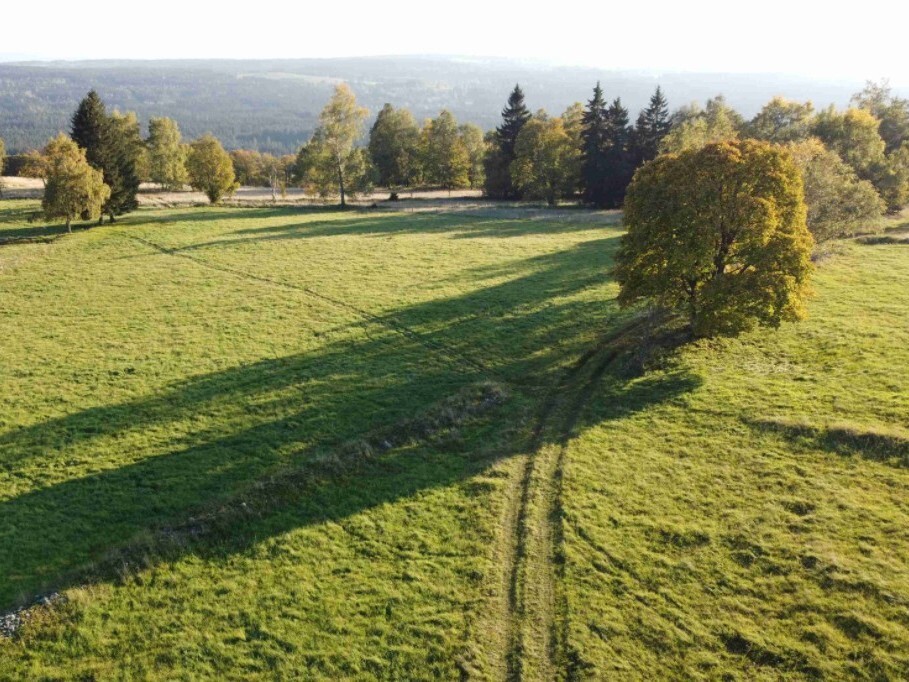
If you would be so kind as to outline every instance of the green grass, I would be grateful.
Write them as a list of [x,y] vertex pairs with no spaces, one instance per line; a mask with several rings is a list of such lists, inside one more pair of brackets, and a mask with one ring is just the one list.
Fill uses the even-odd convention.
[[[118,223],[41,242],[0,246],[0,612],[61,589],[68,601],[36,610],[15,638],[0,638],[0,679],[459,679],[542,678],[555,669],[596,679],[902,678],[909,669],[909,367],[909,247],[844,243],[820,267],[808,321],[731,340],[698,343],[654,358],[642,374],[608,341],[626,327],[608,271],[621,233],[614,213],[481,208],[409,213],[196,208],[140,211]],[[0,241],[60,232],[23,221],[35,202],[0,201]]]

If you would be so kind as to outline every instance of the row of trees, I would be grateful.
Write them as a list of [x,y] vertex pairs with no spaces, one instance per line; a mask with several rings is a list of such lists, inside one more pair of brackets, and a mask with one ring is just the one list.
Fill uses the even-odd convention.
[[[510,93],[500,126],[484,135],[476,125],[460,125],[448,110],[419,126],[410,111],[385,104],[366,135],[367,112],[346,85],[339,86],[321,114],[316,132],[297,154],[280,157],[244,150],[232,151],[227,164],[222,147],[210,135],[192,144],[183,143],[177,122],[166,118],[151,118],[148,138],[143,141],[135,114],[108,113],[94,91],[81,102],[73,118],[72,140],[85,151],[88,165],[100,171],[111,192],[101,209],[111,219],[134,208],[139,180],[150,180],[175,191],[188,183],[216,202],[240,183],[271,187],[274,196],[292,184],[324,197],[339,196],[344,205],[349,195],[367,191],[376,184],[396,190],[406,187],[431,186],[443,188],[482,187],[489,198],[558,200],[572,197],[597,207],[619,207],[636,169],[661,153],[678,153],[716,142],[755,139],[785,146],[802,172],[808,207],[808,224],[817,240],[848,234],[909,202],[909,102],[893,96],[886,84],[869,84],[844,112],[831,108],[815,113],[813,105],[774,98],[752,120],[746,120],[719,97],[672,112],[659,87],[633,125],[619,98],[608,103],[598,84],[586,106],[576,102],[556,118],[541,110],[531,115],[519,86]],[[25,164],[27,174],[46,166],[32,153]]]
[[167,118],[151,118],[148,139],[142,140],[138,119],[134,113],[109,112],[96,92],[92,90],[80,103],[73,116],[70,135],[62,133],[48,143],[41,152],[31,152],[25,155],[20,174],[44,179],[43,209],[48,219],[64,219],[68,230],[75,219],[103,221],[105,214],[111,223],[119,216],[134,210],[138,205],[137,196],[141,179],[148,178],[169,189],[181,189],[187,181],[195,189],[205,192],[213,203],[237,188],[232,160],[215,137],[207,135],[187,145],[183,143],[177,123]]

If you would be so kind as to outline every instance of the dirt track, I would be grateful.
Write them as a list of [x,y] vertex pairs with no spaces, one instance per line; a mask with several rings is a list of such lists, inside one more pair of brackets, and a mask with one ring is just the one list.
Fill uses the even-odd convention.
[[[192,191],[169,192],[161,190],[156,184],[142,184],[138,198],[141,206],[156,206],[163,207],[208,204],[208,200],[203,193]],[[43,182],[37,179],[14,177],[3,177],[0,181],[4,198],[30,198],[39,199],[43,194]],[[402,199],[445,199],[449,198],[470,199],[480,198],[483,193],[479,190],[454,190],[450,193],[445,190],[420,190],[412,192],[401,192]],[[227,205],[272,203],[272,194],[270,189],[257,187],[241,187],[233,196],[223,202]],[[278,194],[275,203],[281,205],[319,204],[326,203],[318,197],[307,195],[299,188],[289,188],[284,197]],[[390,194],[386,189],[357,197],[356,203],[370,203],[387,200]]]

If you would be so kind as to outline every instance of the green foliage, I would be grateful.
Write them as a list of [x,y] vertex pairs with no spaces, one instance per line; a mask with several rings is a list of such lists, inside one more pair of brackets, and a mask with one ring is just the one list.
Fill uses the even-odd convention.
[[188,181],[188,175],[186,169],[186,160],[188,153],[188,148],[182,141],[181,133],[177,122],[169,118],[162,117],[158,118],[153,117],[149,121],[149,136],[147,142],[149,157],[149,177],[151,181],[160,184],[165,190],[174,191],[180,190]]
[[455,117],[448,110],[443,110],[437,117],[426,122],[423,127],[420,140],[421,162],[425,183],[447,189],[470,187],[470,174],[472,167],[470,154],[458,127]]
[[484,164],[487,144],[482,129],[474,124],[461,124],[458,129],[461,143],[466,151],[469,162],[468,172],[469,188],[478,189],[484,186],[485,178]]
[[[860,178],[871,182],[885,201],[890,212],[898,212],[909,200],[909,157],[898,148],[888,155],[886,151],[886,144],[880,133],[881,122],[866,108],[858,109],[852,108],[840,113],[832,106],[817,116],[812,131],[826,146],[834,151],[848,164],[852,167]],[[870,107],[866,100],[862,100]]]
[[579,151],[575,144],[576,140],[566,131],[561,118],[550,118],[540,111],[521,129],[515,149],[515,158],[511,166],[512,182],[526,197],[546,200],[548,204],[555,205],[558,199],[572,194],[578,183]]
[[673,153],[700,148],[708,144],[738,139],[743,123],[741,116],[726,104],[723,96],[718,96],[707,101],[706,106],[703,110],[697,104],[679,110],[674,114],[670,131],[663,139],[660,147],[662,152]]
[[807,214],[807,226],[817,243],[834,238],[850,236],[860,231],[875,228],[887,207],[871,183],[858,178],[853,169],[842,161],[836,153],[825,148],[819,140],[813,138],[800,142],[787,144],[787,148],[802,173]]
[[85,151],[62,132],[58,137],[49,142],[44,151],[45,164],[43,171],[46,182],[42,205],[45,217],[49,220],[63,219],[69,232],[73,220],[81,215],[86,219],[94,219],[100,216],[102,207],[109,198],[111,189],[103,182],[103,174],[89,165],[86,159]]
[[885,162],[885,144],[878,131],[880,123],[869,111],[862,109],[849,109],[841,113],[832,106],[818,114],[812,126],[812,134],[819,138],[828,148],[835,152],[864,179],[871,180],[875,174],[875,169]]
[[885,143],[885,151],[888,155],[894,153],[909,140],[909,100],[894,96],[887,80],[878,83],[868,82],[862,92],[855,94],[852,99],[854,105],[869,112],[881,122],[878,131]]
[[348,192],[356,192],[371,184],[371,168],[367,155],[356,149],[355,145],[362,133],[362,129],[368,112],[365,108],[358,106],[353,91],[345,84],[340,84],[335,89],[333,95],[320,114],[319,125],[311,139],[297,154],[296,174],[303,187],[324,197],[339,195],[341,206],[345,206]]
[[368,146],[372,162],[375,168],[377,181],[381,186],[391,188],[416,185],[421,175],[419,150],[420,131],[415,119],[408,109],[396,109],[390,104],[385,103],[370,131]]
[[531,118],[531,114],[525,103],[523,91],[517,83],[508,98],[506,107],[502,110],[502,123],[497,127],[494,135],[489,144],[489,150],[485,159],[485,193],[488,197],[498,199],[520,199],[520,194],[512,184],[510,168],[515,158],[515,149],[520,131]]
[[617,263],[616,277],[622,288],[618,299],[625,307],[646,299],[660,308],[685,312],[696,336],[735,335],[758,324],[776,327],[783,321],[801,318],[811,264],[812,238],[806,226],[806,213],[800,172],[787,152],[765,142],[749,141],[717,143],[675,154],[663,155],[638,170],[625,201],[625,222],[628,229]]
[[214,136],[208,134],[191,143],[186,163],[189,182],[193,189],[204,192],[212,204],[218,203],[223,197],[232,194],[239,186],[235,178],[234,169],[229,155]]
[[773,97],[746,126],[745,131],[748,136],[757,139],[780,143],[795,142],[807,139],[811,134],[811,130],[814,114],[814,108],[811,102],[800,103],[787,100],[781,97]]

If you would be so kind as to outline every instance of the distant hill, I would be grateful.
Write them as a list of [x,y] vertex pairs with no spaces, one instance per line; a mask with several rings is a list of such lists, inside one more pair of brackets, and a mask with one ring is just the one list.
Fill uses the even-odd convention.
[[410,108],[419,119],[435,115],[443,108],[449,108],[461,122],[474,122],[487,129],[495,126],[509,90],[518,81],[526,92],[529,107],[557,113],[573,102],[586,100],[598,79],[610,98],[621,97],[634,118],[657,84],[661,84],[673,107],[720,94],[748,117],[773,95],[813,101],[818,105],[845,104],[862,82],[826,83],[811,79],[779,75],[656,73],[623,72],[574,67],[556,67],[511,60],[413,56],[333,59],[269,60],[32,62],[0,63],[0,135],[12,153],[40,146],[57,131],[68,129],[70,114],[88,90],[95,87],[110,107],[136,111],[144,123],[155,114],[175,118],[188,138],[212,131],[230,148],[249,148],[275,152],[293,151],[309,137],[334,84],[346,80],[373,114],[386,102]]

